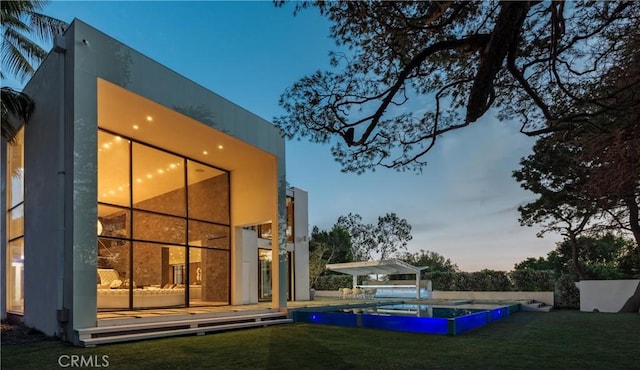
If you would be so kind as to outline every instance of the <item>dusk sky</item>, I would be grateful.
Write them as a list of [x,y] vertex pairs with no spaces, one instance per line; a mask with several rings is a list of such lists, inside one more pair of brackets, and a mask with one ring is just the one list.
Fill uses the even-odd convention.
[[[376,223],[378,217],[392,211],[412,224],[413,239],[409,244],[409,251],[432,250],[449,258],[465,272],[484,269],[511,270],[514,264],[528,257],[545,256],[561,237],[551,234],[542,239],[536,237],[537,229],[521,227],[518,222],[517,206],[534,199],[534,195],[523,191],[511,176],[521,158],[529,153],[534,140],[518,133],[518,124],[514,122],[498,122],[491,113],[467,128],[445,135],[425,158],[429,164],[421,174],[383,169],[361,175],[342,173],[331,155],[329,146],[294,140],[287,143],[287,179],[290,184],[309,191],[309,223],[324,229],[330,229],[339,216],[354,213],[360,214],[366,223]],[[294,17],[291,3],[283,8],[275,8],[272,2],[55,2],[47,7],[45,13],[68,22],[78,18],[149,57],[269,121],[283,113],[277,102],[281,93],[298,79],[319,69],[328,69],[328,51],[338,49],[329,35],[329,23],[314,10],[307,10]]]

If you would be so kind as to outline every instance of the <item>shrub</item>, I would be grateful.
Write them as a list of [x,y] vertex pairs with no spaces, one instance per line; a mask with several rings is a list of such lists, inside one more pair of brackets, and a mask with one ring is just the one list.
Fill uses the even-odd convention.
[[554,290],[554,271],[518,270],[508,273],[503,271],[485,270],[477,272],[434,272],[427,274],[427,279],[430,279],[434,290],[447,291],[549,291]]
[[579,308],[580,304],[580,294],[579,290],[576,286],[574,276],[570,274],[564,274],[559,277],[556,283],[556,291],[558,295],[558,299],[556,301],[556,306],[560,307],[569,308]]
[[506,272],[490,270],[485,269],[478,272],[471,273],[469,277],[469,288],[464,290],[483,291],[509,291],[513,288]]
[[518,269],[509,273],[509,276],[513,284],[513,289],[517,291],[554,291],[554,272],[551,270],[542,270]]
[[[325,290],[336,291],[341,288],[352,287],[353,283],[353,277],[349,275],[339,274],[341,275],[326,275],[318,277],[317,282],[311,287],[317,290]],[[358,282],[361,283],[367,278],[363,276],[358,276]]]

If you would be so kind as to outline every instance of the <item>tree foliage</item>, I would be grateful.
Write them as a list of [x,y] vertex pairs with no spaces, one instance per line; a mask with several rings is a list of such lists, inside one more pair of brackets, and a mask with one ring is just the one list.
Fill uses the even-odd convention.
[[34,109],[33,101],[26,94],[7,87],[2,87],[0,93],[1,105],[0,109],[2,125],[1,126],[1,137],[11,142],[15,139],[16,131],[17,128],[24,123],[28,122]]
[[376,241],[373,229],[373,225],[369,224],[363,224],[361,215],[349,213],[347,216],[341,216],[339,217],[335,226],[347,231],[351,240],[351,255],[354,261],[365,261],[370,260],[372,254],[376,247]]
[[[399,259],[411,265],[419,267],[429,267],[421,272],[421,279],[427,278],[427,275],[434,272],[454,272],[459,270],[457,265],[447,258],[437,252],[421,250],[415,253],[405,252],[399,255]],[[411,275],[395,275],[389,278],[395,280],[408,280],[415,279],[415,276]]]
[[385,215],[378,217],[378,223],[373,228],[374,239],[376,242],[375,251],[379,260],[385,260],[403,251],[406,251],[408,241],[412,240],[411,230],[411,226],[406,219],[401,219],[394,213],[389,213]]
[[[0,79],[4,80],[7,72],[14,76],[19,80],[23,80],[33,74],[39,64],[46,57],[47,51],[38,43],[46,43],[51,41],[56,34],[61,33],[67,27],[66,23],[40,13],[48,1],[36,0],[22,1],[0,1],[0,19],[2,39],[1,44],[1,62]],[[34,108],[32,101],[27,95],[3,86],[1,99],[2,127],[1,133],[3,138],[11,141],[15,136],[16,128],[28,121]]]
[[311,286],[315,287],[320,276],[325,273],[327,264],[335,263],[350,262],[353,260],[351,253],[351,241],[347,231],[335,225],[330,231],[321,231],[316,225],[312,231],[309,243],[309,266],[310,282]]
[[518,207],[521,225],[525,226],[542,225],[542,230],[537,234],[541,238],[545,233],[552,232],[558,233],[566,237],[572,247],[572,255],[575,271],[581,277],[585,276],[579,261],[577,238],[584,233],[590,231],[593,221],[600,212],[595,198],[581,191],[588,178],[588,170],[586,166],[577,165],[574,159],[575,151],[579,149],[557,140],[553,136],[537,140],[533,150],[533,154],[521,160],[521,168],[512,174],[525,190],[528,190],[539,196],[535,201]]
[[[637,247],[634,241],[625,237],[609,233],[599,236],[582,236],[577,238],[577,250],[578,260],[583,271],[583,279],[608,279],[640,277],[640,259],[637,252]],[[573,246],[571,241],[565,240],[556,244],[556,249],[549,252],[546,257],[534,258],[530,257],[516,264],[514,270],[553,270],[557,278],[563,274],[576,275],[573,261]]]
[[632,64],[624,48],[638,33],[640,22],[640,2],[621,2],[476,2],[458,1],[436,2],[344,2],[304,1],[296,4],[296,12],[313,6],[332,22],[331,35],[347,53],[331,53],[332,71],[318,71],[297,81],[281,95],[280,103],[287,113],[274,120],[290,137],[307,137],[313,142],[332,143],[333,155],[346,171],[361,172],[380,166],[398,169],[420,169],[424,163],[423,156],[431,149],[442,134],[465,127],[479,119],[491,108],[496,108],[500,118],[518,119],[523,133],[534,135],[593,125],[600,125],[620,107],[610,102],[627,94],[634,84],[606,85],[607,78]]

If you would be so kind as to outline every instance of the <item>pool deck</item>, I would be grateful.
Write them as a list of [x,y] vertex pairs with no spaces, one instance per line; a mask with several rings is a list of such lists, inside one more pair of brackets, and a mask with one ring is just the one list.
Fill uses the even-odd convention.
[[[104,312],[98,312],[96,326],[77,330],[81,345],[85,346],[179,335],[193,334],[202,335],[209,332],[291,323],[295,311],[329,311],[340,309],[379,305],[412,304],[446,307],[466,308],[473,304],[472,308],[492,308],[516,304],[517,302],[474,302],[470,300],[417,299],[396,298],[392,299],[382,298],[367,299],[332,297],[316,297],[315,300],[287,302],[287,308],[273,308],[271,302],[262,302],[254,304],[238,305],[196,306],[192,307]],[[476,303],[482,303],[481,307]]]

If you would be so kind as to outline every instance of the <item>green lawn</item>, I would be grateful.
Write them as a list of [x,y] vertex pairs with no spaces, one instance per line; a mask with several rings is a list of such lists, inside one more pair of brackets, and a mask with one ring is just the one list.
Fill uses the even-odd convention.
[[516,369],[520,368],[533,369],[640,369],[640,314],[581,313],[574,311],[554,311],[550,313],[519,312],[510,317],[456,337],[303,324],[294,324],[197,336],[191,336],[100,346],[86,349],[73,347],[52,341],[19,346],[2,345],[2,369],[39,369],[58,368],[59,355],[108,356],[109,368],[120,369],[193,369],[202,368],[225,369],[430,369]]

